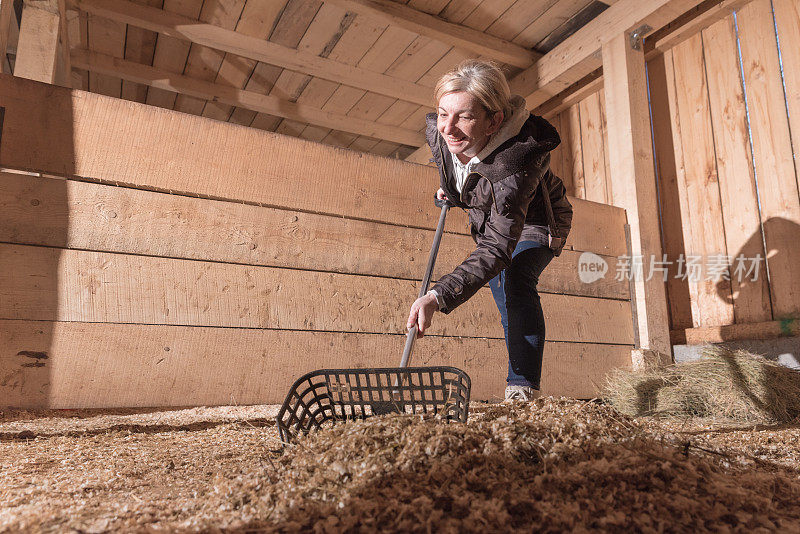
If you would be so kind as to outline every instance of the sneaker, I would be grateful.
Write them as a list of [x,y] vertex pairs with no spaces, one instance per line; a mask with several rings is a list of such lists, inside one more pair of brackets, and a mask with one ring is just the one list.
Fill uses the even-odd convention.
[[540,391],[530,386],[514,385],[508,385],[505,389],[505,401],[512,401],[516,400],[523,401],[532,401],[540,396]]

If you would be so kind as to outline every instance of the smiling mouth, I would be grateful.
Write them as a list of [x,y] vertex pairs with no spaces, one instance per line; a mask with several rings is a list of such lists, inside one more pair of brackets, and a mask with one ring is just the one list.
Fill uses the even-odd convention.
[[451,143],[457,143],[462,141],[466,139],[462,137],[459,138],[447,137],[446,136],[446,140]]

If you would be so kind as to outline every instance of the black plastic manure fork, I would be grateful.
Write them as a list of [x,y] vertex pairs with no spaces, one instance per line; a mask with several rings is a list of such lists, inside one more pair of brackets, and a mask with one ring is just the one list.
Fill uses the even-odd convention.
[[310,372],[295,382],[280,411],[277,419],[281,440],[286,444],[297,436],[339,421],[362,420],[370,416],[390,413],[435,414],[450,420],[467,421],[470,386],[470,377],[462,370],[452,367],[406,367],[401,368],[345,369],[327,369]]
[[[342,421],[365,419],[370,416],[391,413],[436,414],[448,420],[467,422],[471,382],[465,371],[452,367],[408,367],[418,331],[416,324],[408,333],[400,367],[363,369],[323,369],[310,372],[298,379],[291,388],[277,416],[277,423],[282,441],[287,444],[299,435]],[[449,203],[437,201],[441,213],[420,291],[420,297],[427,293],[444,227]]]

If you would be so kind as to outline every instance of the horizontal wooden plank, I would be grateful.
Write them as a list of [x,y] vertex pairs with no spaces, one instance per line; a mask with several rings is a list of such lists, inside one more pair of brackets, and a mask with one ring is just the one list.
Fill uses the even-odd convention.
[[66,176],[77,176],[153,189],[235,200],[399,224],[434,227],[439,212],[431,200],[437,184],[436,170],[397,160],[364,154],[259,130],[75,90],[69,90],[7,76],[0,76],[0,106],[5,107],[0,165]]
[[[421,279],[433,237],[432,231],[330,216],[175,195],[93,183],[0,173],[0,210],[4,215],[4,224],[0,226],[0,242],[137,254],[412,279]],[[628,281],[615,279],[617,257],[601,256],[609,266],[608,275],[591,283],[582,283],[579,273],[581,252],[567,250],[544,271],[539,283],[540,291],[629,300]],[[435,279],[457,266],[475,245],[469,236],[448,233],[443,240],[437,261]]]
[[[201,117],[187,115],[127,101],[0,75],[0,106],[5,107],[0,154],[0,166],[43,172],[63,176],[77,176],[142,188],[239,201],[309,212],[432,229],[438,219],[438,211],[431,199],[439,183],[435,168],[355,152]],[[572,199],[575,215],[568,247],[616,256],[625,253],[623,209]],[[466,233],[466,216],[455,209],[448,218],[448,229],[455,233]]]
[[[419,292],[419,282],[397,279],[175,259],[16,245],[0,244],[0,287],[4,288],[0,308],[0,318],[16,319],[184,325],[404,334],[408,310]],[[548,340],[629,344],[633,341],[630,304],[625,301],[543,293],[542,302],[548,327]],[[491,294],[487,287],[451,315],[439,315],[430,333],[436,335],[502,338],[503,334]]]
[[[0,405],[27,408],[104,408],[281,403],[293,381],[304,373],[319,368],[396,366],[402,352],[403,336],[387,335],[320,333],[264,330],[0,320]],[[630,365],[630,346],[559,343],[546,343],[541,386],[545,394],[587,398],[595,396],[605,374],[613,368]],[[428,337],[416,344],[413,365],[455,365],[472,376],[472,400],[501,399],[507,370],[507,353],[502,340],[437,337]]]
[[572,229],[566,243],[571,249],[615,256],[628,255],[624,229],[627,219],[625,210],[610,205],[569,197],[569,200],[573,207]]
[[721,343],[731,341],[772,339],[782,337],[800,336],[800,319],[794,318],[788,318],[784,320],[755,323],[734,324],[721,326],[690,328],[671,331],[671,339],[673,344],[681,344],[696,345],[708,343]]

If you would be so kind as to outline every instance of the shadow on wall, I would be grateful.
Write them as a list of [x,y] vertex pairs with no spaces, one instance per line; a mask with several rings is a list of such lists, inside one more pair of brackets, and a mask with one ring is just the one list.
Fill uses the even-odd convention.
[[[38,177],[41,170],[68,176],[75,175],[71,94],[64,89],[0,74],[0,168],[14,171],[0,173],[0,407],[40,408],[51,407],[52,359],[59,302],[58,277],[61,249],[68,246],[69,225],[67,183],[64,179]],[[52,253],[38,255],[34,265],[24,252],[31,249],[30,245],[49,248]]]
[[[763,223],[764,240],[766,241],[766,261],[752,261],[756,254],[764,257],[764,247],[761,232],[754,232],[736,253],[730,254],[732,263],[731,274],[731,282],[721,281],[716,284],[717,293],[720,298],[736,307],[739,298],[748,299],[745,304],[752,306],[757,305],[767,316],[761,320],[797,320],[800,316],[800,286],[796,274],[800,259],[800,225],[790,220],[773,216]],[[736,261],[739,256],[748,261],[741,262],[746,266],[738,274],[736,270],[740,263]],[[769,279],[766,275],[769,268]]]
[[[733,305],[737,324],[755,323],[752,333],[744,335],[753,339],[741,340],[742,332],[719,330],[725,346],[762,355],[787,367],[800,369],[800,292],[798,288],[797,267],[800,263],[800,225],[784,218],[774,217],[764,222],[763,227],[768,246],[765,263],[762,236],[760,232],[754,232],[738,251],[731,253],[731,281],[721,280],[715,285],[718,298]],[[675,345],[674,350],[675,362],[693,361],[700,358],[702,352],[709,344],[699,345]],[[746,312],[761,314],[757,319],[742,317]],[[782,248],[769,246],[774,243],[783,243]],[[766,271],[767,263],[771,272],[768,280]],[[762,260],[752,261],[759,253]],[[737,257],[742,257],[744,261],[738,262]]]
[[[800,281],[796,273],[800,262],[800,225],[790,220],[778,217],[772,217],[763,223],[764,238],[767,244],[766,257],[764,262],[764,247],[761,232],[756,232],[734,253],[730,254],[732,263],[729,281],[722,280],[716,284],[717,295],[724,301],[733,305],[737,324],[775,321],[773,325],[754,330],[749,340],[741,340],[741,333],[734,339],[725,339],[725,331],[720,332],[726,345],[759,354],[788,366],[800,368]],[[687,346],[682,350],[685,359],[694,359],[692,350]],[[745,308],[759,315],[757,319],[742,316]],[[758,253],[762,259],[754,259]]]

